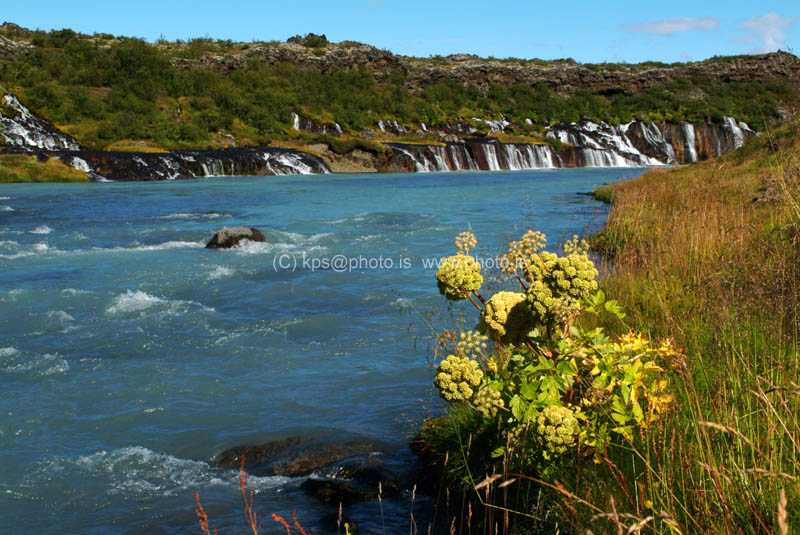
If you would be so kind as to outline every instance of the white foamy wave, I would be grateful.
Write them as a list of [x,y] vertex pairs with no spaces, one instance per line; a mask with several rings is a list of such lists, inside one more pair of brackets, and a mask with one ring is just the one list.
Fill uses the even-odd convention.
[[206,312],[214,312],[214,309],[193,301],[175,300],[163,299],[139,290],[133,292],[129,290],[124,293],[116,297],[112,303],[106,310],[109,315],[126,314],[145,311],[152,308],[157,308],[162,311],[172,314],[176,314],[192,307],[197,307]]
[[73,288],[66,288],[61,290],[61,293],[64,294],[73,296],[78,295],[90,294],[92,292],[85,290],[81,290]]
[[18,242],[11,240],[0,240],[0,248],[5,249],[9,249],[16,248],[19,244]]
[[325,247],[317,245],[313,246],[305,246],[302,244],[278,242],[280,243],[259,242],[255,242],[247,240],[242,240],[237,247],[232,250],[240,254],[252,255],[253,254],[267,254],[274,253],[278,254],[289,253],[317,253],[325,251]]
[[0,196],[0,200],[9,200],[12,198],[10,197],[4,196]]
[[210,280],[220,279],[221,278],[231,276],[236,271],[230,268],[222,266],[217,266],[213,271],[209,273],[207,278]]
[[153,251],[190,248],[201,248],[205,246],[205,243],[201,242],[181,241],[169,241],[164,243],[152,245],[143,245],[136,243],[130,246],[120,247],[115,247],[106,249],[102,248],[96,248],[96,250],[120,252],[125,251]]
[[131,292],[129,289],[127,292],[116,297],[112,305],[106,311],[111,314],[135,312],[144,310],[158,304],[164,303],[164,300],[141,291]]
[[43,226],[39,226],[29,232],[32,234],[47,234],[52,233],[53,229],[46,225],[41,225]]
[[215,212],[208,212],[206,213],[177,213],[159,216],[160,219],[180,219],[203,218],[214,219],[227,216],[223,214]]
[[[26,489],[38,489],[50,487],[56,489],[73,488],[76,482],[103,487],[108,496],[122,496],[127,500],[149,499],[155,497],[174,496],[212,488],[234,491],[239,488],[238,471],[215,468],[205,462],[179,458],[140,446],[130,446],[108,451],[103,451],[75,458],[50,458],[38,462],[25,478],[23,485]],[[280,476],[257,477],[250,476],[248,482],[257,492],[281,487],[291,482],[291,478]]]
[[1,207],[0,205],[0,211],[10,212],[15,211],[12,207],[6,205],[2,205]]
[[41,355],[24,353],[13,347],[8,347],[4,348],[0,348],[0,372],[11,373],[26,373],[31,372],[36,375],[43,376],[65,373],[69,368],[67,361],[57,354],[45,354]]
[[298,233],[287,231],[275,231],[273,232],[282,238],[297,244],[305,244],[316,243],[324,238],[333,236],[333,233],[321,233],[310,235],[305,235]]
[[66,312],[61,310],[52,310],[47,312],[47,317],[53,319],[57,320],[63,323],[64,322],[75,321],[75,318]]

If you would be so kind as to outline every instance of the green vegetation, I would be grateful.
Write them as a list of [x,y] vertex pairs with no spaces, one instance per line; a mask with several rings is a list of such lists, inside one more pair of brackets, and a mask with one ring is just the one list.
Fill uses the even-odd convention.
[[588,243],[575,238],[565,244],[562,255],[545,251],[545,236],[529,230],[520,241],[510,243],[502,271],[521,288],[521,292],[499,291],[486,300],[479,291],[483,281],[480,264],[468,253],[477,243],[471,232],[462,233],[455,241],[460,253],[444,259],[436,275],[439,291],[450,300],[469,300],[482,312],[477,331],[462,332],[457,338],[446,332],[439,342],[448,356],[440,362],[434,384],[450,407],[445,415],[426,423],[415,440],[415,450],[431,465],[439,469],[450,492],[457,491],[472,500],[481,497],[472,490],[487,488],[485,502],[490,507],[510,508],[524,518],[524,524],[505,520],[505,527],[554,530],[559,520],[551,516],[554,496],[543,497],[540,482],[574,471],[598,472],[594,467],[637,446],[672,406],[674,397],[669,391],[669,371],[682,366],[683,356],[667,340],[656,345],[633,331],[610,339],[596,323],[598,317],[611,316],[619,323],[625,316],[618,304],[598,290],[597,271],[588,256]]
[[591,194],[594,199],[607,204],[611,204],[613,200],[613,190],[611,187],[607,187],[599,187],[592,191]]
[[[565,533],[616,532],[759,534],[792,532],[800,527],[800,389],[797,378],[800,332],[800,123],[796,120],[719,159],[670,170],[653,170],[636,180],[610,186],[612,213],[605,229],[592,242],[611,258],[600,282],[610,302],[598,294],[580,300],[580,311],[562,302],[563,318],[575,318],[567,330],[530,329],[530,307],[531,277],[549,281],[548,288],[572,289],[569,266],[558,257],[550,270],[529,270],[528,250],[541,239],[533,233],[510,249],[508,274],[517,266],[528,289],[511,299],[503,295],[499,303],[487,302],[480,329],[500,343],[491,354],[481,346],[473,360],[482,363],[480,384],[469,383],[444,416],[425,423],[414,445],[427,461],[441,469],[450,492],[460,490],[484,519],[532,533],[545,528]],[[614,342],[594,341],[586,335],[601,327]],[[510,431],[526,417],[529,422],[525,439]],[[588,375],[581,371],[586,358],[599,363]],[[464,354],[455,337],[447,353]],[[488,386],[496,394],[480,396]],[[501,417],[487,424],[487,414]],[[603,430],[596,441],[590,432]],[[595,463],[584,461],[590,452]]]
[[[511,135],[540,140],[544,126],[560,121],[577,121],[584,117],[616,124],[635,118],[699,122],[727,115],[746,121],[757,129],[779,117],[778,106],[795,95],[789,87],[781,82],[722,83],[699,77],[681,79],[633,94],[604,95],[580,92],[567,97],[554,94],[544,86],[492,84],[482,88],[452,80],[439,81],[413,91],[406,88],[406,74],[400,68],[378,75],[367,68],[335,69],[325,73],[293,63],[268,64],[249,52],[283,45],[276,43],[242,43],[206,38],[150,44],[140,39],[103,34],[83,35],[68,29],[48,32],[27,30],[7,25],[2,30],[9,39],[34,45],[26,53],[0,58],[0,83],[18,95],[22,102],[77,138],[87,148],[102,149],[121,141],[150,143],[161,148],[217,148],[234,141],[240,146],[268,144],[272,140],[297,139],[290,114],[296,111],[320,124],[335,121],[354,137],[383,118],[414,128],[423,122],[432,127],[471,122],[473,117],[495,119],[502,115],[519,126]],[[295,53],[320,56],[337,47],[347,49],[359,43],[330,44],[323,34],[293,37]],[[215,61],[205,61],[212,55],[228,55],[236,66],[232,69],[214,67]],[[549,62],[507,59],[494,61],[541,65],[576,64],[570,60]],[[622,65],[628,71],[644,67]],[[426,63],[434,60],[406,59]]]
[[43,163],[38,161],[35,157],[23,154],[0,154],[0,183],[5,182],[88,182],[88,177],[86,173],[68,166],[56,158],[52,158]]

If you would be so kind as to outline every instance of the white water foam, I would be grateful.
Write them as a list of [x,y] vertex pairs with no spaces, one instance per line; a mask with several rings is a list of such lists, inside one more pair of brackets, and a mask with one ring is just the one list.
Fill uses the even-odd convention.
[[255,242],[247,240],[242,240],[236,248],[230,249],[238,254],[249,255],[279,253],[303,253],[307,254],[323,252],[327,249],[323,246],[316,245],[314,246],[305,246],[295,243],[285,243],[281,242],[277,243],[259,242]]
[[[213,468],[206,462],[180,458],[164,453],[160,453],[141,446],[129,446],[109,451],[102,451],[74,458],[49,458],[36,463],[23,482],[25,489],[38,490],[51,486],[60,489],[72,488],[77,484],[100,484],[109,496],[121,496],[128,500],[146,500],[155,497],[175,496],[197,491],[204,491],[213,488],[234,492],[239,488],[238,471]],[[257,477],[249,476],[248,483],[257,492],[281,487],[291,482],[291,478],[280,476]]]
[[226,267],[222,266],[218,266],[208,274],[207,279],[212,280],[221,279],[219,278],[228,277],[234,274],[236,270]]
[[0,211],[7,212],[11,212],[16,211],[11,207],[6,205],[2,205],[1,207],[0,205]]
[[157,217],[160,219],[179,219],[202,218],[214,219],[217,218],[224,217],[227,215],[215,212],[207,212],[205,213],[176,213],[160,216]]
[[32,234],[47,234],[52,233],[53,229],[46,225],[41,225],[30,231],[28,231]]
[[139,290],[135,291],[128,290],[123,294],[118,295],[113,301],[111,305],[106,309],[106,313],[112,315],[142,312],[155,307],[164,309],[168,314],[173,315],[184,311],[189,308],[197,307],[206,312],[214,312],[214,309],[193,301],[163,299]]
[[201,248],[205,247],[205,242],[175,241],[169,241],[164,243],[152,245],[142,245],[137,242],[129,246],[106,248],[94,248],[93,251],[108,251],[119,252],[142,251],[153,251],[190,248]]
[[57,354],[45,354],[41,355],[24,353],[13,347],[0,348],[0,372],[9,373],[26,373],[31,372],[35,375],[40,376],[46,376],[65,373],[69,368],[67,361],[62,358]]
[[66,288],[61,290],[61,293],[67,295],[75,296],[76,295],[83,295],[93,293],[91,292],[86,290],[82,290],[73,288]]
[[113,314],[135,312],[144,310],[158,304],[164,303],[164,300],[141,291],[133,292],[129,290],[124,294],[121,294],[115,298],[113,304],[107,308],[106,312]]
[[63,323],[64,322],[75,321],[75,318],[66,312],[61,310],[52,310],[47,312],[47,317],[53,319],[57,320]]
[[0,200],[10,200],[11,198],[12,197],[4,196],[0,196]]

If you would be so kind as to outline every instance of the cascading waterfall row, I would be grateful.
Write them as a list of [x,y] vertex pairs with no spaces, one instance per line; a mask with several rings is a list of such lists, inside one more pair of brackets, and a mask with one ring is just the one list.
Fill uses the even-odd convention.
[[[374,168],[380,171],[432,172],[437,171],[490,171],[569,167],[622,167],[683,164],[718,156],[740,147],[757,134],[744,123],[725,116],[721,123],[660,123],[634,121],[618,126],[588,121],[555,124],[548,128],[546,135],[554,141],[550,144],[502,143],[493,138],[476,138],[437,144],[385,143],[393,150],[384,163],[376,160]],[[0,133],[9,151],[35,153],[41,158],[57,157],[73,167],[86,172],[96,181],[108,177],[117,180],[159,180],[208,176],[309,174],[330,172],[327,165],[317,156],[297,150],[262,147],[159,153],[110,152],[81,150],[77,142],[34,114],[13,95],[4,95],[4,101],[13,113],[0,116]],[[318,125],[294,112],[292,116],[294,129],[341,135],[343,129],[336,123]],[[380,130],[406,134],[406,129],[395,121],[389,122],[379,121]],[[487,124],[493,129],[505,129],[510,123],[505,120]]]
[[426,145],[399,143],[386,143],[394,152],[389,169],[421,172],[475,170],[494,171],[565,167],[626,167],[683,164],[718,156],[739,147],[748,139],[757,135],[745,124],[726,117],[721,125],[707,123],[697,126],[691,123],[663,123],[659,126],[652,122],[635,121],[615,127],[607,124],[584,121],[580,123],[560,123],[550,127],[547,136],[564,144],[559,148],[550,145],[523,143],[500,143],[493,138],[478,139],[435,145]]

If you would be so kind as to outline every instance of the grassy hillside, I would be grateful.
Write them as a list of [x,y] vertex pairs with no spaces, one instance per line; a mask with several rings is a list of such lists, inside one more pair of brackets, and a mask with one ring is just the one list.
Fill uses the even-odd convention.
[[22,154],[0,154],[0,183],[7,182],[88,182],[88,174],[68,166],[56,158],[52,158],[44,162],[40,162],[33,156]]
[[[195,148],[252,145],[295,138],[290,114],[296,111],[321,123],[335,121],[351,136],[374,126],[380,118],[409,126],[425,122],[429,127],[460,122],[487,128],[473,118],[498,119],[501,114],[518,125],[516,135],[537,136],[547,124],[587,117],[612,123],[627,122],[634,118],[700,121],[729,114],[758,128],[779,118],[781,105],[795,97],[794,90],[779,80],[721,83],[701,75],[688,75],[643,91],[606,96],[583,91],[562,97],[543,86],[491,84],[483,88],[453,80],[436,81],[416,90],[407,88],[407,74],[400,67],[377,73],[364,66],[346,65],[323,72],[291,62],[266,63],[254,58],[232,69],[220,68],[219,63],[198,61],[204,58],[244,57],[250,47],[280,47],[279,43],[238,43],[205,39],[151,44],[139,39],[99,34],[88,36],[68,30],[45,32],[4,25],[0,33],[14,44],[15,51],[0,55],[0,83],[17,94],[26,105],[55,123],[88,148],[105,148],[114,143],[142,142],[164,148]],[[291,52],[310,59],[341,53],[361,44],[344,42],[334,45],[317,36],[296,40]],[[606,64],[586,66],[592,70],[636,72],[655,66],[647,63],[639,66]],[[427,66],[437,65],[437,59],[403,58]],[[552,65],[560,63],[529,60]]]

